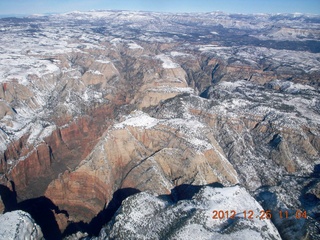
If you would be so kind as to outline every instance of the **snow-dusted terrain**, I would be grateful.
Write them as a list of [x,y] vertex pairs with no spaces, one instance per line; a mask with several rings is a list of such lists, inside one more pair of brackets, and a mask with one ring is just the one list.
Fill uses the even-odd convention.
[[[131,234],[129,239],[189,239],[265,239],[319,239],[320,231],[319,225],[320,197],[319,193],[320,139],[320,17],[316,15],[290,14],[267,14],[185,13],[178,14],[122,11],[91,11],[49,15],[38,15],[22,18],[0,18],[0,211],[8,210],[8,199],[13,199],[11,209],[19,209],[19,202],[31,200],[44,195],[64,212],[55,214],[53,221],[57,223],[61,232],[74,238],[97,235],[102,227],[100,238],[122,239],[121,234]],[[272,211],[287,210],[291,212],[304,208],[308,213],[308,217],[299,221],[295,219],[247,220],[240,214],[234,219],[213,220],[211,214],[214,209],[243,211],[248,210],[259,211],[263,208]],[[203,187],[195,196],[178,200],[152,196],[170,192],[180,186],[206,185],[218,182],[226,186],[241,185],[228,188]],[[147,191],[131,197],[120,206],[122,199],[116,197],[115,192],[128,188],[138,191]],[[102,215],[98,231],[93,226],[80,224]],[[50,236],[44,231],[44,238],[59,239],[63,236]],[[118,206],[119,210],[110,222],[102,222],[110,219]],[[17,215],[6,223],[12,227]],[[39,223],[40,227],[47,227],[46,222]],[[0,235],[10,233],[2,229]],[[118,204],[111,205],[111,198]]]
[[[97,51],[101,52],[98,56],[94,56],[96,62],[103,64],[110,64],[110,58],[105,59],[104,53],[108,54],[112,49],[124,44],[133,50],[142,50],[145,43],[191,41],[199,44],[194,45],[182,45],[176,48],[182,52],[162,53],[153,57],[162,61],[162,67],[166,69],[176,68],[180,66],[173,58],[190,58],[189,52],[199,50],[202,54],[216,56],[228,62],[229,65],[242,66],[248,64],[257,69],[262,61],[264,66],[293,74],[304,74],[311,77],[313,72],[319,72],[319,46],[312,47],[311,52],[301,53],[291,49],[297,41],[306,41],[305,46],[318,39],[320,34],[317,28],[316,16],[267,15],[247,16],[235,16],[222,13],[202,14],[195,15],[181,14],[173,15],[162,13],[126,12],[74,12],[50,16],[33,16],[21,19],[10,18],[1,20],[0,75],[0,83],[15,82],[22,86],[17,92],[22,100],[12,103],[15,96],[6,97],[7,101],[0,103],[4,105],[10,104],[19,114],[12,116],[8,114],[2,118],[2,127],[6,133],[13,133],[9,136],[2,136],[6,142],[18,139],[30,129],[29,123],[35,121],[35,116],[45,116],[50,114],[49,104],[58,89],[63,87],[65,83],[57,80],[64,76],[74,79],[81,78],[82,73],[78,66],[67,65],[62,62],[61,55],[73,62],[77,53],[79,57]],[[224,30],[235,26],[244,33],[252,28],[259,32],[260,27],[264,32],[264,41],[259,42],[256,38],[251,40],[253,45],[258,41],[256,46],[229,45],[220,40],[219,36],[225,34]],[[77,93],[69,93],[62,103],[65,111],[76,112],[78,107],[74,100],[73,94],[84,103],[94,101],[101,101],[101,93],[93,90],[80,87]],[[306,27],[305,22],[309,23],[306,37],[302,36],[305,32],[301,31],[296,35],[288,34],[290,40],[282,49],[278,49],[273,30],[268,28],[274,24],[291,29]],[[102,74],[96,69],[89,69],[85,74],[89,76]],[[267,41],[275,41],[271,48],[263,45]],[[181,24],[177,28],[171,27],[170,22],[176,22]],[[258,23],[248,25],[247,18]],[[210,41],[218,41],[214,46],[206,43]],[[197,35],[197,37],[185,33],[188,32]],[[281,41],[288,40],[282,36]],[[213,29],[220,29],[213,33]],[[113,47],[107,45],[111,43]]]
[[[175,203],[168,197],[156,197],[148,193],[139,193],[125,200],[113,219],[107,227],[102,231],[97,239],[189,239],[276,239],[281,239],[279,233],[272,223],[270,219],[262,219],[260,215],[263,208],[250,196],[246,190],[238,186],[226,188],[215,188],[207,186],[202,188],[189,200],[181,200]],[[254,212],[254,217],[249,219],[245,212],[249,210]],[[213,219],[214,215],[214,211],[220,212],[220,217]],[[234,216],[227,215],[226,212],[230,212],[234,212]]]
[[31,216],[27,213],[22,211],[12,211],[14,212],[10,212],[3,214],[0,215],[0,223],[1,221],[0,230],[0,239],[14,240],[19,239],[23,239],[38,240],[43,239],[43,235],[41,230],[39,226],[35,223]]

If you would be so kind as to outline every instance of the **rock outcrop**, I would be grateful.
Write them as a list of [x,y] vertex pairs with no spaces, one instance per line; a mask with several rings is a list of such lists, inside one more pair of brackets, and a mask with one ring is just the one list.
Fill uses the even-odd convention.
[[1,195],[0,197],[0,214],[2,214],[3,213],[5,209],[5,205],[4,205]]
[[43,236],[42,232],[40,228],[34,221],[28,213],[21,211],[15,211],[11,212],[8,212],[4,214],[0,215],[0,239],[14,240],[15,239],[24,239],[37,240],[44,239]]
[[[184,184],[195,184],[202,185],[214,182],[230,185],[239,182],[252,192],[265,185],[276,186],[288,175],[294,175],[298,178],[312,174],[318,161],[319,145],[317,144],[319,133],[317,129],[317,118],[312,119],[305,112],[309,105],[291,107],[297,97],[300,99],[306,94],[304,102],[309,102],[311,108],[313,102],[308,96],[317,96],[316,92],[310,89],[305,90],[296,85],[281,94],[267,86],[261,91],[262,86],[241,81],[233,83],[224,82],[216,85],[214,89],[207,92],[207,99],[187,94],[177,96],[147,110],[149,114],[137,110],[108,129],[89,157],[83,161],[75,171],[65,173],[49,185],[46,194],[55,204],[68,211],[72,220],[79,221],[83,220],[88,221],[106,207],[111,200],[110,196],[119,188],[133,188],[143,191],[151,191],[157,194],[168,194],[174,187]],[[268,97],[277,103],[272,108],[265,106]],[[301,200],[291,207],[302,210],[305,206]],[[300,191],[290,194],[290,199],[298,199]],[[73,206],[81,207],[85,212],[77,216],[77,210]],[[278,208],[265,206],[270,210],[279,212]],[[309,189],[316,193],[316,184]],[[294,112],[299,113],[299,117],[290,116]],[[281,187],[290,191],[291,187],[284,185]],[[80,197],[87,200],[76,203]],[[300,95],[295,95],[297,90],[301,91]],[[306,159],[302,164],[298,159]],[[284,192],[279,198],[286,197]],[[255,100],[249,97],[254,94]],[[235,97],[239,103],[235,104]],[[306,231],[303,236],[309,235]],[[259,105],[255,102],[261,100]]]
[[[156,119],[140,111],[135,111],[123,121],[115,125],[106,132],[91,154],[72,172],[66,172],[49,185],[45,195],[61,208],[67,210],[71,218],[78,221],[89,221],[102,210],[110,201],[115,190],[123,188],[133,188],[143,191],[149,190],[157,194],[169,194],[171,189],[182,184],[195,184],[200,185],[218,182],[227,185],[238,183],[238,178],[237,174],[227,159],[216,141],[212,136],[212,132],[199,122],[194,120],[185,121],[181,119]],[[80,208],[84,211],[79,214]]]
[[[11,144],[4,153],[1,166],[6,174],[6,178],[2,180],[4,185],[7,178],[15,183],[15,190],[20,200],[41,196],[52,179],[56,178],[59,174],[67,169],[74,169],[84,157],[89,154],[92,149],[97,142],[97,137],[108,125],[110,121],[108,117],[112,118],[112,108],[106,107],[99,107],[89,113],[94,116],[94,120],[90,117],[86,115],[79,119],[71,121],[68,125],[59,127],[41,127],[39,132],[36,128],[33,133],[35,136],[28,134],[15,143]],[[35,147],[30,142],[31,137],[37,140]],[[41,139],[41,135],[47,135]],[[49,131],[49,134],[45,133]]]
[[[139,193],[125,200],[110,223],[101,230],[99,237],[93,239],[197,239],[282,239],[270,219],[262,218],[261,214],[265,211],[250,195],[246,190],[238,186],[225,188],[202,187],[198,193],[194,195],[192,199],[174,202],[168,197],[157,197],[149,193]],[[254,212],[254,216],[249,219],[247,214],[250,211]]]

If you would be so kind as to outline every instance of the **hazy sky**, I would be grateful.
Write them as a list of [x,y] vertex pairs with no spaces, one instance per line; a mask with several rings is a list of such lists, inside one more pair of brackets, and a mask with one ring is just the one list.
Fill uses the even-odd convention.
[[320,14],[320,0],[0,0],[0,14],[27,14],[44,13],[77,11],[86,11],[96,9],[107,9],[130,10],[154,11],[177,12],[203,12],[218,11],[218,10],[231,13],[294,13],[298,12],[303,13],[311,13]]

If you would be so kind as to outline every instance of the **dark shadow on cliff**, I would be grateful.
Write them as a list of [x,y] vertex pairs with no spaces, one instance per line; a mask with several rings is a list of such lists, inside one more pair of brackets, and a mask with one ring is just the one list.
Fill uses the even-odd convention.
[[102,210],[99,214],[88,223],[80,222],[70,223],[67,228],[63,233],[63,237],[73,234],[79,231],[81,232],[85,232],[89,234],[89,236],[98,236],[100,231],[104,225],[110,221],[118,209],[121,205],[123,200],[130,196],[140,192],[138,189],[132,188],[124,188],[116,191],[113,195],[113,197],[106,208]]
[[278,198],[276,194],[270,191],[268,186],[264,186],[264,187],[259,188],[264,190],[259,193],[259,194],[255,196],[255,199],[260,203],[264,210],[265,209],[277,209],[277,206]]
[[14,183],[12,182],[11,182],[13,191],[12,189],[11,191],[7,186],[1,185],[0,186],[0,195],[3,203],[5,207],[4,212],[8,212],[16,209],[17,203],[17,195],[15,191]]
[[320,164],[314,166],[314,170],[311,176],[315,178],[320,178]]
[[[123,188],[125,189],[120,189],[115,192],[112,199],[106,208],[99,213],[96,217],[92,219],[90,223],[80,222],[70,223],[67,228],[63,233],[63,237],[71,235],[77,232],[85,232],[89,234],[89,236],[98,236],[103,226],[107,224],[114,216],[116,212],[126,198],[140,192],[138,189],[132,188]],[[203,185],[198,185],[182,184],[172,189],[171,194],[164,195],[160,195],[159,198],[164,198],[170,201],[176,202],[180,200],[190,199],[199,192]],[[221,188],[224,186],[219,183],[213,183],[204,186],[210,186],[216,188]]]
[[171,194],[167,195],[162,195],[158,196],[161,198],[165,198],[169,197],[173,202],[176,202],[182,200],[187,200],[192,199],[192,197],[200,191],[200,189],[204,187],[205,186],[209,186],[215,188],[223,188],[224,186],[220,183],[216,183],[213,183],[205,185],[196,185],[184,184],[177,186],[171,190]]
[[5,211],[3,212],[8,212],[17,210],[21,210],[29,213],[36,223],[40,226],[43,233],[45,239],[50,240],[57,240],[61,239],[61,234],[57,223],[55,219],[54,212],[58,214],[59,213],[68,214],[64,211],[60,211],[58,207],[53,204],[51,200],[45,197],[41,197],[27,200],[17,203],[17,195],[15,191],[15,187],[13,182],[11,182],[13,190],[3,185],[0,185],[0,193],[3,203],[5,207]]
[[[7,211],[18,210],[22,210],[27,212],[32,216],[35,221],[41,228],[44,235],[45,239],[54,240],[62,239],[62,238],[73,234],[77,232],[85,232],[89,234],[89,236],[98,236],[102,227],[112,220],[116,212],[126,198],[140,192],[138,189],[132,188],[126,188],[117,190],[113,195],[112,199],[106,207],[94,218],[88,223],[82,222],[71,222],[62,235],[57,224],[54,214],[62,213],[68,216],[67,211],[60,211],[58,207],[53,204],[51,200],[45,197],[41,197],[27,200],[17,204],[15,192],[4,186],[0,186],[0,193],[4,196],[4,201]],[[204,185],[197,185],[184,184],[177,186],[171,190],[171,194],[163,195],[158,196],[161,198],[165,198],[170,201],[176,202],[182,200],[192,199],[193,196],[199,192]],[[216,188],[221,188],[224,186],[219,183],[213,183],[204,186],[210,186]]]
[[44,197],[37,198],[26,200],[22,202],[17,205],[17,209],[22,210],[29,213],[35,221],[41,228],[43,233],[46,240],[56,240],[61,239],[61,234],[57,223],[54,215],[54,211],[57,215],[59,213],[68,214],[64,211],[60,211],[58,207],[49,199]]
[[309,215],[319,221],[320,217],[320,213],[316,210],[314,209],[318,209],[320,205],[320,199],[317,193],[320,189],[319,190],[320,178],[320,164],[314,166],[314,170],[313,172],[308,179],[309,180],[308,184],[305,185],[301,192],[301,194],[299,197],[299,199],[303,208],[306,209],[309,213],[313,213]]

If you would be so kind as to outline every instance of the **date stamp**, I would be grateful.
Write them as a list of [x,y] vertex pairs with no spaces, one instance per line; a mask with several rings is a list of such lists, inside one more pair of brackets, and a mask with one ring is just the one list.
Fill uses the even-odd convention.
[[281,219],[286,219],[293,216],[296,219],[306,219],[307,217],[307,211],[303,210],[296,210],[296,211],[292,213],[287,210],[284,211],[280,210],[276,211],[266,210],[261,210],[258,212],[256,212],[252,210],[247,210],[240,212],[238,212],[234,210],[213,210],[212,213],[212,219],[234,219],[237,217],[242,217],[248,219],[252,219],[256,218],[262,220],[266,219],[270,219],[273,217],[277,216]]

